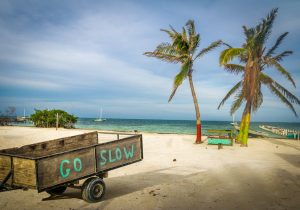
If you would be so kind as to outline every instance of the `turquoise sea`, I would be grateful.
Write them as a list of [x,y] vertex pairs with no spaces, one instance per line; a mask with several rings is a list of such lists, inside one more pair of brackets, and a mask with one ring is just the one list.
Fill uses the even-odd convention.
[[[98,122],[94,122],[95,118],[79,118],[77,123],[75,125],[76,128],[87,129],[91,129],[93,130],[98,129],[102,130],[123,131],[132,131],[136,130],[145,132],[164,133],[189,134],[195,134],[195,121],[191,120],[167,120],[133,119],[107,119],[106,121]],[[260,125],[269,125],[283,128],[296,130],[300,130],[300,123],[272,122],[251,122],[251,129],[258,131],[264,131],[258,127]],[[212,129],[232,129],[232,126],[229,121],[202,121],[202,131],[205,136],[207,134],[207,130]],[[32,126],[30,123],[26,124],[21,123],[17,125],[23,125]],[[276,137],[276,135],[272,135],[270,136]]]

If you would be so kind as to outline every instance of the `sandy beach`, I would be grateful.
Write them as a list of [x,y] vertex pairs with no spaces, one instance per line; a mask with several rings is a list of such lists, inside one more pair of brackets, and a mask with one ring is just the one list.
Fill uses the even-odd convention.
[[[16,190],[0,193],[0,209],[109,209],[113,210],[122,209],[126,210],[133,209],[299,209],[300,203],[300,141],[272,139],[249,139],[249,147],[245,148],[238,145],[224,147],[221,151],[215,146],[209,145],[205,142],[199,145],[193,144],[195,136],[190,135],[143,133],[144,149],[144,160],[135,164],[120,168],[109,172],[109,177],[105,179],[107,190],[102,202],[91,204],[87,203],[81,199],[80,189],[68,188],[63,196],[51,197],[45,192],[39,193],[35,190]],[[48,129],[8,126],[10,127],[0,127],[0,149],[15,147],[37,142],[89,132],[91,130],[67,129]]]

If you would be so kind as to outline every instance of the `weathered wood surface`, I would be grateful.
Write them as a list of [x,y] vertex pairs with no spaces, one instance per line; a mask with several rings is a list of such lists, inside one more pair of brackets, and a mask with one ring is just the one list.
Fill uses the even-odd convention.
[[96,172],[95,165],[96,167],[95,152],[95,147],[85,149],[76,151],[58,155],[44,159],[38,160],[38,186],[39,190],[46,189],[44,188],[50,187],[66,182],[86,176],[92,174]]
[[26,157],[30,157],[32,158],[45,156],[57,153],[84,147],[97,144],[98,142],[98,133],[96,132],[92,132],[90,133],[82,134],[74,136],[57,139],[39,143],[28,145],[22,146],[24,147],[8,149],[0,151],[9,154],[21,155]]
[[101,145],[97,146],[96,147],[97,168],[97,172],[110,169],[116,167],[129,163],[137,161],[142,159],[142,147],[141,136],[135,136],[120,141],[116,141]]
[[[11,157],[7,156],[4,156],[0,155],[0,181],[3,181],[10,171],[11,169]],[[12,183],[12,179],[10,178],[7,182],[6,184],[10,184]]]
[[[102,144],[97,144],[98,140],[97,132],[92,133],[55,140],[53,141],[43,142],[47,143],[46,147],[41,143],[26,146],[12,150],[22,151],[29,156],[29,149],[32,153],[30,157],[38,156],[40,158],[34,159],[28,159],[14,156],[10,156],[11,152],[4,155],[0,155],[0,180],[4,179],[12,168],[14,169],[12,179],[7,183],[23,187],[36,188],[40,191],[60,184],[74,181],[100,172],[105,171],[141,160],[142,158],[142,137],[141,135],[129,137],[123,139]],[[53,145],[55,149],[49,148],[49,146]],[[57,154],[60,150],[61,148],[63,153]],[[45,153],[52,156],[45,157]],[[74,151],[70,151],[70,149],[77,149]],[[76,147],[74,147],[74,142],[76,142]],[[61,144],[60,148],[57,143]],[[62,146],[61,140],[64,142]]]
[[231,130],[207,130],[207,132],[212,133],[230,133],[233,131]]
[[21,158],[13,157],[13,167],[14,171],[13,176],[13,184],[17,186],[36,187],[36,168],[35,161],[33,160],[25,159]]

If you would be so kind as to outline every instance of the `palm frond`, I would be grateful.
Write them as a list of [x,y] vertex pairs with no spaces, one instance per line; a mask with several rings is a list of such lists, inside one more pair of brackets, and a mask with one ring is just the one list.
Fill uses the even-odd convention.
[[222,41],[222,44],[228,47],[229,48],[234,48],[232,46],[227,43],[226,43]]
[[296,86],[295,81],[293,79],[290,73],[275,60],[273,59],[270,59],[266,60],[266,62],[269,68],[270,67],[275,67],[275,69],[285,77],[292,83],[295,88]]
[[271,84],[275,81],[267,75],[261,72],[260,71],[259,78],[260,82],[262,82],[264,84]]
[[197,58],[202,56],[214,49],[218,47],[223,43],[221,42],[223,41],[219,40],[217,41],[216,41],[212,43],[207,47],[203,49],[195,56],[194,60],[198,59]]
[[244,32],[244,34],[246,37],[247,39],[248,37],[248,28],[247,27],[243,25],[242,27]]
[[244,99],[244,96],[243,91],[242,89],[236,97],[232,105],[230,110],[230,114],[233,115],[240,107]]
[[217,109],[220,109],[221,106],[223,106],[227,99],[239,89],[242,83],[241,82],[241,81],[237,83],[226,95],[222,100],[219,105]]
[[277,82],[271,78],[267,75],[263,73],[260,73],[260,78],[259,78],[262,83],[268,86],[272,85],[273,86],[279,91],[292,103],[294,103],[300,105],[300,100],[294,95],[281,85]]
[[244,66],[237,64],[225,64],[223,65],[225,70],[231,73],[237,74],[242,73],[245,71],[245,66]]
[[171,30],[172,30],[174,34],[179,34],[170,24],[169,26]]
[[275,81],[274,80],[274,85],[288,100],[292,103],[294,103],[300,105],[300,100],[294,95],[278,83]]
[[182,31],[182,37],[185,42],[188,42],[187,34],[185,29],[183,26]]
[[191,37],[195,35],[195,28],[194,21],[192,20],[188,20],[186,24],[187,29],[188,31],[189,37]]
[[273,23],[277,15],[278,9],[279,8],[275,8],[274,10],[273,8],[266,18],[261,21],[263,22],[257,25],[255,31],[256,29],[256,34],[254,38],[254,42],[255,46],[262,46],[268,38],[271,33],[271,28],[272,30]]
[[274,46],[271,47],[266,54],[266,58],[267,57],[271,56],[281,43],[283,40],[288,34],[288,32],[287,32],[283,33],[283,34],[279,36],[274,45]]
[[253,28],[249,28],[249,30],[246,26],[242,26],[244,33],[246,37],[247,42],[248,41],[253,38],[255,31]]
[[178,63],[183,61],[182,57],[180,57],[168,54],[156,52],[146,52],[143,54],[149,57],[154,57],[167,62],[172,63]]
[[257,87],[257,92],[254,96],[254,98],[252,104],[252,111],[255,112],[256,112],[263,102],[263,95],[261,91],[260,84],[259,85],[258,89]]
[[180,72],[176,75],[174,80],[173,89],[168,101],[169,102],[171,101],[176,92],[177,88],[181,85],[184,80],[188,75],[188,74],[191,69],[191,62],[192,61],[188,60],[186,62],[182,64]]
[[174,96],[179,86],[173,86],[173,89],[171,95],[169,97],[168,102],[170,102]]
[[296,117],[298,117],[297,113],[293,106],[285,97],[276,87],[271,84],[268,84],[267,86],[273,94],[277,96],[282,102],[290,108]]
[[160,31],[166,32],[171,38],[172,40],[175,36],[177,34],[169,30],[165,29],[160,29]]
[[273,57],[273,59],[279,62],[283,59],[283,57],[293,54],[293,51],[285,51]]
[[171,44],[167,42],[162,42],[164,43],[159,44],[155,50],[154,52],[158,53],[162,53],[171,55],[175,55],[177,54],[176,51]]
[[236,57],[238,57],[242,55],[245,51],[245,49],[243,48],[228,48],[221,52],[219,60],[220,65],[223,65],[227,63]]
[[200,35],[198,34],[196,35],[194,35],[190,37],[189,44],[189,50],[192,55],[193,55],[197,48],[198,48],[200,41]]

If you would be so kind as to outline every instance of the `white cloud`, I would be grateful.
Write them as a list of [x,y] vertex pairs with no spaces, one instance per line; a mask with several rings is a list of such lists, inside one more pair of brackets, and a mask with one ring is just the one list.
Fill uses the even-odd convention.
[[[90,115],[98,110],[100,104],[109,107],[109,112],[115,115],[129,112],[128,116],[132,115],[176,117],[194,119],[194,108],[188,82],[184,83],[178,90],[172,102],[168,104],[167,100],[172,88],[173,78],[179,68],[179,65],[168,66],[159,61],[142,56],[143,51],[152,50],[160,42],[166,40],[167,36],[159,31],[160,28],[166,28],[170,22],[176,28],[185,23],[186,19],[193,17],[204,41],[200,47],[206,47],[210,42],[222,37],[238,45],[242,37],[241,20],[234,16],[226,17],[231,11],[227,9],[223,10],[223,4],[213,3],[211,7],[191,8],[189,4],[185,4],[187,8],[176,12],[176,18],[162,14],[158,11],[153,11],[152,16],[145,12],[149,9],[131,3],[116,7],[107,8],[103,7],[84,9],[62,24],[55,22],[48,21],[32,29],[25,30],[22,26],[22,20],[15,28],[0,18],[0,63],[6,63],[0,68],[1,81],[6,87],[19,86],[23,88],[35,88],[55,92],[63,89],[66,93],[66,97],[50,95],[48,99],[24,98],[17,100],[19,104],[24,100],[33,100],[27,105],[34,107],[39,104],[43,106],[59,106]],[[205,117],[227,118],[231,100],[219,111],[215,109],[220,101],[239,78],[223,71],[218,65],[218,57],[219,51],[215,51],[200,60],[195,66],[194,79],[201,111]],[[273,99],[265,99],[266,108],[278,104]],[[250,15],[245,13],[240,18],[248,21]],[[297,26],[296,22],[291,20],[290,27]],[[14,102],[12,98],[6,100]],[[176,2],[173,7],[179,6]],[[68,93],[73,95],[67,98]],[[75,95],[76,91],[80,95]],[[84,97],[84,102],[80,99]]]
[[64,88],[64,87],[58,84],[50,82],[44,81],[39,81],[26,79],[14,78],[2,77],[4,76],[0,77],[0,82],[2,85],[11,86],[15,86],[26,87],[48,90],[53,90],[55,91]]

